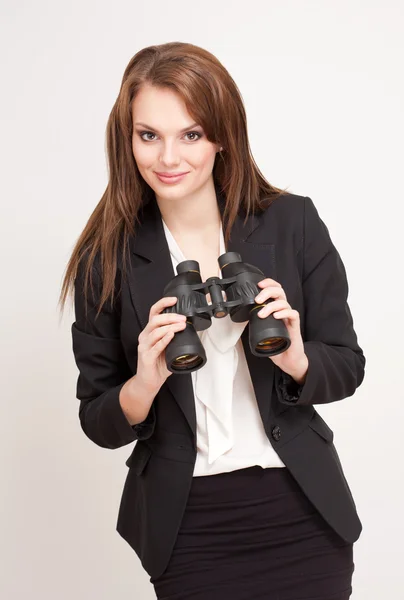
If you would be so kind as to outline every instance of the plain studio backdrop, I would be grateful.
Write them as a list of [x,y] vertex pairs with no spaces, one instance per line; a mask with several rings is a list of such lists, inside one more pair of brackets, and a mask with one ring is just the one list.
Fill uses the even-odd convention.
[[2,396],[0,421],[1,497],[0,596],[6,600],[118,600],[155,598],[153,588],[135,553],[114,529],[132,444],[113,451],[95,446],[83,433],[78,420],[77,377],[69,329],[74,318],[70,303],[60,322],[57,303],[64,270],[74,244],[106,187],[105,127],[128,61],[142,47],[176,40],[200,45],[216,55],[233,76],[245,100],[252,153],[269,182],[313,199],[344,262],[349,279],[349,301],[359,342],[367,358],[365,381],[352,397],[317,409],[334,430],[336,444],[363,523],[363,534],[355,546],[354,600],[401,600],[404,596],[402,557],[404,491],[402,482],[404,402],[403,383],[403,231],[404,47],[404,11],[402,2],[349,0],[336,1],[164,2],[72,0],[64,2],[1,0],[2,104],[1,335]]

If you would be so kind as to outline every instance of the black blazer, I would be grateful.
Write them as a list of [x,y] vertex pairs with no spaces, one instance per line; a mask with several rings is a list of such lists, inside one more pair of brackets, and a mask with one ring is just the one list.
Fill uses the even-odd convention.
[[[250,216],[245,225],[244,216],[237,216],[227,250],[240,253],[243,261],[255,265],[282,285],[290,305],[300,313],[301,330],[309,365],[305,383],[300,387],[269,359],[253,356],[249,350],[248,325],[243,331],[242,340],[263,424],[269,441],[305,493],[332,528],[346,541],[353,542],[359,537],[362,527],[333,442],[333,432],[312,405],[333,402],[352,396],[364,377],[365,357],[359,346],[347,300],[348,286],[344,265],[310,197],[288,194],[278,198],[260,215]],[[145,205],[141,218],[141,226],[130,242],[132,265],[127,281],[123,279],[122,292],[113,311],[109,302],[98,319],[93,319],[101,289],[99,262],[95,264],[94,272],[96,285],[88,303],[89,313],[86,321],[82,290],[83,268],[79,269],[75,284],[75,321],[72,325],[73,350],[78,370],[77,397],[80,401],[79,415],[82,428],[89,439],[101,447],[115,449],[138,440],[126,463],[129,468],[122,495],[116,529],[134,550],[151,577],[157,577],[165,570],[174,545],[191,486],[196,455],[196,418],[191,375],[172,374],[160,389],[144,422],[132,427],[120,407],[119,396],[122,385],[136,372],[138,336],[147,324],[151,305],[162,297],[164,285],[175,275],[157,204],[154,195]],[[223,215],[224,200],[216,186],[218,204]],[[121,281],[121,268],[117,275],[117,290]]]

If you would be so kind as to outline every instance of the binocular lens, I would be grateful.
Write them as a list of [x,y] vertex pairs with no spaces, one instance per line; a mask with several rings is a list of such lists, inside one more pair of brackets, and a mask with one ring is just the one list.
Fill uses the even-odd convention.
[[172,362],[172,368],[176,370],[186,370],[191,367],[192,368],[197,367],[202,364],[203,360],[198,354],[186,354],[178,357]]
[[257,343],[256,350],[259,352],[265,352],[268,350],[279,350],[286,345],[285,339],[280,337],[274,337],[270,338],[266,338]]

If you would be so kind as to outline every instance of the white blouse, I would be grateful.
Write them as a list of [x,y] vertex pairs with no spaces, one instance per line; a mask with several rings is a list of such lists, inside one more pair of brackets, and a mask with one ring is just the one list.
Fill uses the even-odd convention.
[[[210,327],[197,333],[205,350],[207,361],[203,367],[191,373],[195,402],[197,429],[197,456],[193,476],[200,476],[230,471],[256,465],[264,468],[285,466],[271,445],[263,427],[241,339],[241,335],[248,322],[234,323],[228,315],[223,318],[212,317]],[[185,257],[163,219],[164,230],[169,248],[175,276],[177,264],[185,260],[195,260],[195,256]],[[226,252],[222,226],[220,232],[220,255]],[[217,274],[210,275],[221,277],[219,264]]]

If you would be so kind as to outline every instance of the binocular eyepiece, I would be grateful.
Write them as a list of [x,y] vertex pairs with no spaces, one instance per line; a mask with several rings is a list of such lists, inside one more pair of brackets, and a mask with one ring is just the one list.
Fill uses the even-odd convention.
[[[275,319],[272,314],[265,318],[258,317],[257,313],[260,308],[274,300],[270,299],[262,304],[257,304],[254,299],[261,290],[256,284],[265,277],[263,272],[255,266],[242,262],[240,254],[233,252],[228,252],[219,256],[218,261],[223,278],[211,277],[202,283],[198,261],[191,260],[183,261],[177,265],[177,273],[164,288],[164,297],[173,296],[177,297],[176,304],[163,310],[164,313],[178,313],[186,316],[186,326],[184,330],[176,332],[173,338],[166,348],[165,353],[167,369],[173,373],[189,373],[200,369],[206,362],[206,355],[201,341],[196,332],[204,330],[211,326],[211,317],[224,318],[229,314],[233,322],[240,323],[249,320],[249,344],[252,354],[259,357],[273,356],[281,353],[289,348],[291,341],[286,327],[281,319]],[[209,292],[212,304],[208,304],[206,296]],[[225,300],[222,291],[227,295]]]

